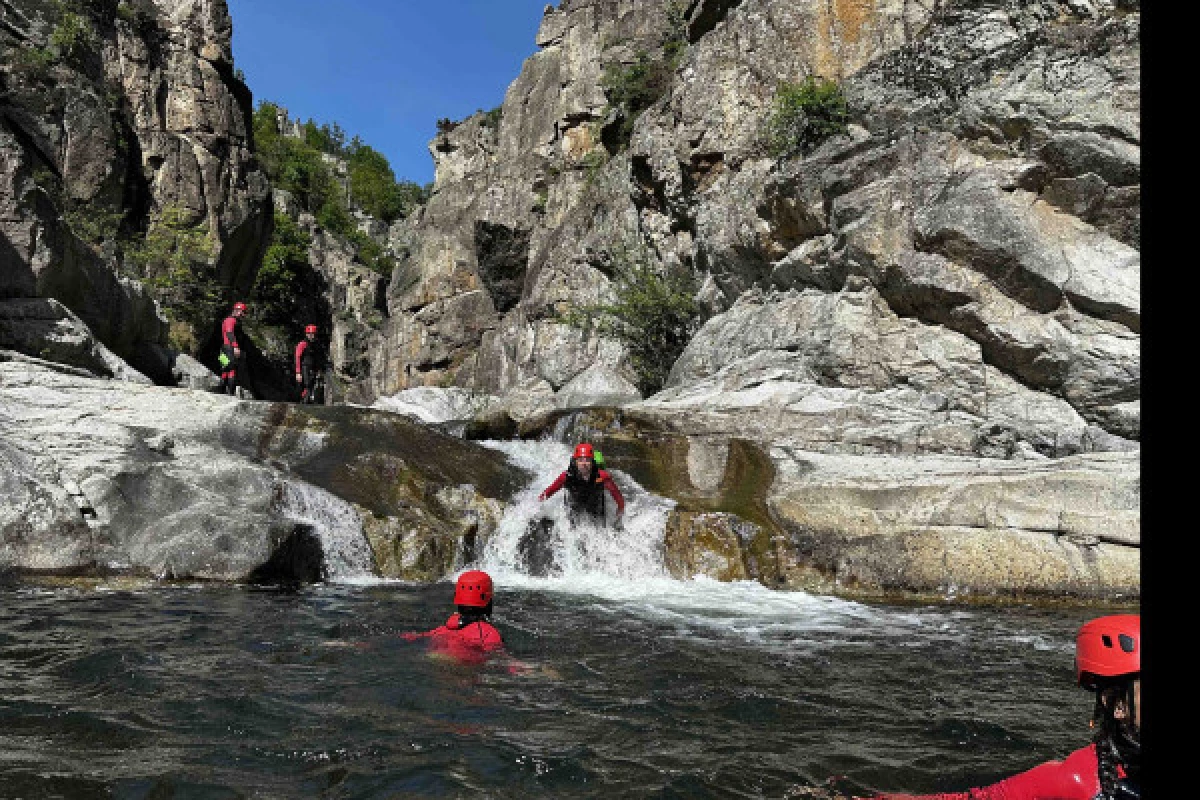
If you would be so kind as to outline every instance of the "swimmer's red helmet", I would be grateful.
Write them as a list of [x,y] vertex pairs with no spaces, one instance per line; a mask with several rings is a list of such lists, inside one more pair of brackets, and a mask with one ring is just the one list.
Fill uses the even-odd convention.
[[594,459],[594,449],[592,445],[588,443],[581,443],[574,449],[573,458],[583,458]]
[[1094,689],[1101,678],[1116,678],[1140,673],[1140,615],[1111,615],[1089,621],[1080,628],[1076,640],[1075,672],[1078,683],[1085,688]]
[[494,595],[492,578],[485,572],[474,569],[463,573],[457,580],[453,604],[460,606],[483,608],[491,603]]

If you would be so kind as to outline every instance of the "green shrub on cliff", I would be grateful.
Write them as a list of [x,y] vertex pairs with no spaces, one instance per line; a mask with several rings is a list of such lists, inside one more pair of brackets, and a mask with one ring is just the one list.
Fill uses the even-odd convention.
[[799,83],[783,82],[778,85],[772,107],[765,124],[765,134],[770,154],[778,159],[809,152],[826,139],[846,132],[849,118],[846,99],[841,88],[836,82],[812,76]]
[[298,290],[312,270],[309,259],[311,237],[286,214],[276,212],[274,216],[274,230],[250,296],[255,311],[267,324],[285,324],[296,320],[300,310],[297,306],[302,299]]
[[143,237],[122,243],[124,271],[140,279],[158,302],[171,322],[172,345],[191,352],[200,332],[208,329],[224,307],[221,285],[217,278],[214,261],[215,249],[206,224],[194,222],[186,210],[176,207],[166,207],[151,225]]
[[625,346],[635,373],[639,390],[648,396],[662,389],[672,366],[698,329],[700,309],[695,299],[696,288],[691,274],[657,267],[643,250],[621,250],[614,254],[613,285],[616,301],[572,309],[562,318],[567,324],[614,338]]
[[302,126],[303,140],[307,145],[321,152],[336,156],[343,156],[345,146],[345,132],[338,123],[318,125],[311,118]]
[[32,82],[48,82],[51,78],[51,71],[56,61],[55,54],[49,48],[43,47],[28,46],[11,48],[11,62],[14,72]]
[[75,59],[81,56],[95,46],[96,37],[89,20],[84,16],[61,5],[62,13],[50,36],[51,47],[65,60]]
[[685,8],[682,3],[672,2],[666,8],[666,32],[660,40],[657,48],[640,52],[633,64],[607,64],[603,72],[601,82],[610,108],[620,112],[620,124],[615,136],[620,147],[627,145],[631,137],[634,123],[639,115],[667,93],[687,48]]
[[273,185],[292,194],[303,208],[315,214],[333,197],[340,195],[340,190],[329,167],[318,150],[302,139],[284,135],[279,131],[277,119],[278,108],[273,104],[263,102],[256,110],[253,117],[255,149],[262,165]]
[[424,200],[420,186],[410,181],[398,181],[386,157],[356,137],[346,152],[351,196],[355,203],[371,216],[389,223],[409,213]]

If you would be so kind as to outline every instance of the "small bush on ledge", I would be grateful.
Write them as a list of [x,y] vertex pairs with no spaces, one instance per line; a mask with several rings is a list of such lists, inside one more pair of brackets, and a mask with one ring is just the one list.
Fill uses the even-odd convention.
[[613,254],[615,301],[572,309],[562,318],[567,324],[586,330],[593,329],[602,335],[612,337],[626,347],[639,389],[646,397],[660,390],[664,385],[672,367],[698,329],[700,309],[695,299],[695,285],[691,275],[680,271],[661,272],[644,252],[621,251]]
[[771,110],[766,120],[765,133],[769,152],[774,158],[785,158],[807,153],[832,136],[846,132],[849,117],[847,103],[841,87],[835,82],[822,78],[810,76],[800,83],[783,82],[778,85]]

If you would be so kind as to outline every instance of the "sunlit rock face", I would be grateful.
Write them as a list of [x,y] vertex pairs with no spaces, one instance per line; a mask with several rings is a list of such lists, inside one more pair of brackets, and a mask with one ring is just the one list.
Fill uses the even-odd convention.
[[[776,350],[847,349],[823,340],[831,323],[851,342],[857,330],[903,328],[910,347],[938,340],[964,366],[935,378],[953,411],[965,381],[1000,386],[995,424],[1013,428],[1012,406],[1030,403],[1043,421],[1071,418],[1068,437],[1090,427],[1101,450],[1140,436],[1140,128],[1139,21],[1136,4],[1042,2],[966,4],[932,8],[897,2],[839,3],[744,1],[687,3],[682,17],[667,3],[567,2],[545,13],[532,55],[495,112],[469,117],[430,143],[437,170],[434,197],[413,229],[411,253],[398,268],[389,289],[390,320],[372,356],[372,392],[385,396],[410,387],[455,385],[513,399],[524,414],[599,401],[636,383],[622,347],[563,321],[568,310],[611,298],[613,261],[624,248],[640,247],[658,264],[694,274],[709,323],[671,375],[669,391],[713,377],[697,371],[706,351],[771,361]],[[768,153],[763,128],[778,84],[816,74],[840,81],[850,102],[850,129],[804,155],[779,160]],[[659,52],[676,25],[688,44],[661,98],[634,119],[628,142],[616,142],[605,68]],[[907,382],[914,354],[898,346],[869,356],[834,355],[821,367],[781,368],[770,378],[822,388],[863,387],[864,358],[873,360],[872,390]],[[779,315],[747,319],[744,296],[785,313],[792,292],[824,296],[846,309],[849,292],[871,298],[854,321],[805,317],[817,327],[782,323],[783,345],[771,343]],[[538,384],[569,399],[528,404],[529,388]],[[925,391],[898,405],[919,414],[931,400]],[[608,375],[602,386],[586,376]]]
[[[166,320],[138,284],[122,276],[115,248],[116,237],[143,230],[168,212],[207,231],[219,283],[232,293],[247,291],[254,279],[270,229],[268,185],[252,154],[249,134],[251,93],[235,74],[231,50],[231,20],[223,0],[166,0],[90,5],[76,9],[46,0],[14,0],[0,8],[0,78],[5,88],[0,125],[0,297],[53,297],[79,316],[104,345],[158,382],[172,382]],[[77,30],[71,47],[62,44],[64,30]]]
[[[594,438],[617,467],[679,504],[665,534],[673,571],[794,586],[1137,598],[1140,543],[1140,11],[1136,1],[948,2],[773,0],[567,0],[546,10],[531,55],[497,109],[445,127],[430,144],[437,180],[428,204],[384,233],[400,260],[389,282],[364,273],[339,243],[314,239],[313,266],[330,280],[335,361],[352,402],[439,409],[437,423],[469,434]],[[72,202],[145,220],[171,205],[210,225],[227,286],[248,285],[271,211],[265,183],[248,152],[248,96],[231,68],[227,11],[221,2],[144,2],[98,26],[92,57],[37,67],[7,54],[46,43],[54,22],[49,0],[18,0],[0,6],[4,95],[0,138],[0,295],[57,299],[73,318],[48,307],[10,309],[5,346],[70,363],[51,375],[8,372],[12,420],[55,380],[83,428],[59,427],[63,452],[94,432],[88,397],[119,409],[148,388],[91,382],[87,374],[163,379],[165,324],[140,286],[116,275],[107,241],[60,211]],[[107,455],[60,482],[36,477],[63,470],[21,436],[6,438],[4,484],[29,512],[3,517],[9,563],[58,565],[105,559],[168,575],[313,574],[313,530],[361,531],[378,573],[434,577],[488,536],[505,493],[463,476],[451,459],[422,466],[439,478],[391,482],[416,455],[338,450],[350,472],[292,454],[326,410],[273,417],[223,398],[192,398],[156,423],[131,422],[116,449],[166,459],[164,438],[147,445],[141,426],[179,441],[223,442],[195,462],[196,481],[220,481],[203,465],[228,461],[249,526],[221,505],[222,483],[200,486],[199,514],[176,528],[195,558],[170,560],[138,537],[179,508],[134,505],[104,534],[76,507],[85,497],[99,518],[128,497],[174,498],[169,468],[111,468]],[[570,319],[572,310],[615,299],[615,270],[630,253],[693,277],[702,317],[662,388],[647,398],[624,345]],[[788,159],[771,155],[763,132],[778,86],[812,74],[839,81],[850,105],[848,130]],[[614,109],[613,70],[663,56],[667,42],[686,43],[657,99],[633,118]],[[334,499],[288,490],[271,458]],[[82,486],[91,474],[128,476],[132,490]],[[336,424],[374,442],[381,428],[346,418]],[[211,530],[242,530],[228,552]],[[95,342],[133,366],[125,373]]]
[[[1055,457],[1032,454],[1021,457],[981,456],[964,452],[914,453],[883,440],[863,441],[840,434],[823,443],[791,433],[805,426],[785,424],[787,397],[771,399],[745,397],[739,412],[717,406],[711,413],[664,411],[649,402],[627,406],[551,412],[522,422],[518,435],[532,440],[555,434],[569,441],[590,441],[605,454],[606,464],[675,503],[666,522],[663,544],[664,567],[680,580],[700,575],[720,580],[756,580],[770,587],[881,596],[889,593],[1136,603],[1140,596],[1140,454],[1135,451],[1080,453]],[[802,398],[811,413],[829,402]],[[774,411],[776,433],[762,429]],[[753,412],[758,418],[745,426],[735,422]]]
[[[681,571],[692,559],[714,575],[750,575],[733,556],[743,521],[758,525],[778,553],[758,577],[768,583],[815,565],[825,581],[931,589],[960,586],[1129,597],[1138,587],[1140,391],[1140,16],[1137,2],[913,3],[704,0],[685,4],[568,1],[546,11],[531,55],[495,113],[473,116],[431,142],[438,187],[390,290],[386,341],[372,356],[381,396],[418,386],[455,385],[487,398],[473,429],[487,431],[504,415],[529,435],[607,436],[605,450],[642,452],[626,426],[635,416],[651,441],[703,441],[706,453],[741,442],[761,453],[771,472],[749,505],[729,486],[700,503],[697,486],[663,479],[654,484],[671,497],[700,504],[680,513],[730,513],[734,517],[678,517],[670,536]],[[613,264],[635,248],[659,267],[694,276],[702,323],[658,392],[641,400],[610,398],[637,377],[621,344],[566,322],[571,309],[614,299]],[[847,131],[788,159],[772,156],[763,130],[779,84],[811,75],[839,81],[851,111]],[[674,29],[688,44],[661,97],[638,115],[624,141],[605,67],[659,54]],[[696,461],[700,483],[724,485],[713,460],[671,447],[675,466]],[[563,408],[621,405],[578,417],[595,422],[562,430]],[[688,549],[702,539],[712,544],[715,561]],[[997,509],[1007,502],[1029,510],[1019,519]],[[910,514],[883,513],[884,496]],[[814,491],[839,500],[816,505]]]

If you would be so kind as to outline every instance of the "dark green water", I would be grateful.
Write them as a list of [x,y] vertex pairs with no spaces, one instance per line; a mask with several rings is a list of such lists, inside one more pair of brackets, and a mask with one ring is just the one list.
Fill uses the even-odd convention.
[[1071,656],[1074,631],[1095,612],[1076,610],[870,606],[740,585],[665,584],[582,595],[554,587],[499,590],[496,620],[511,654],[529,667],[515,671],[502,659],[481,667],[449,665],[395,634],[439,625],[448,611],[449,586],[322,586],[294,593],[238,588],[165,587],[134,591],[0,587],[0,798],[780,797],[833,780],[841,789],[957,790],[999,778],[1084,745],[1090,696],[1072,686]]

